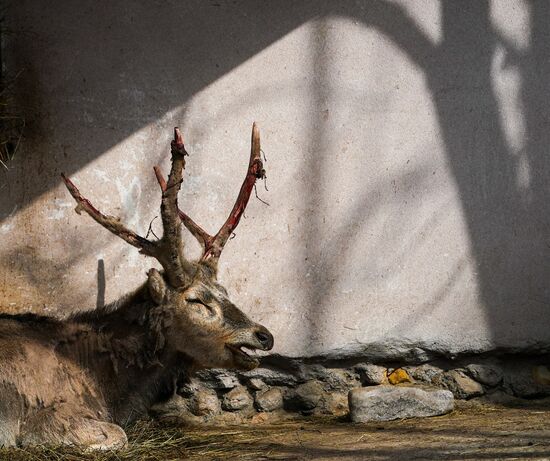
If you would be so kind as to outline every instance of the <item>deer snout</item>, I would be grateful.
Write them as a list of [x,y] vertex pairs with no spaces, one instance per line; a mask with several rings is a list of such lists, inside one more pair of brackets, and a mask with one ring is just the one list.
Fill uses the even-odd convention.
[[261,325],[255,333],[255,337],[261,346],[260,348],[267,351],[272,349],[274,344],[274,339],[272,334],[264,327]]

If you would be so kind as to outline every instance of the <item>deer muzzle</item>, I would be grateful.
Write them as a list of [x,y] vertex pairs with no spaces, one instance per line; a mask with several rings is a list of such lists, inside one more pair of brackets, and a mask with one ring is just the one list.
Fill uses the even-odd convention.
[[250,330],[245,333],[238,334],[233,340],[227,342],[225,346],[232,354],[235,366],[241,369],[250,370],[255,368],[259,365],[259,361],[258,357],[252,356],[242,348],[252,351],[259,350],[267,351],[272,349],[274,344],[273,336],[264,326],[259,326],[253,330]]

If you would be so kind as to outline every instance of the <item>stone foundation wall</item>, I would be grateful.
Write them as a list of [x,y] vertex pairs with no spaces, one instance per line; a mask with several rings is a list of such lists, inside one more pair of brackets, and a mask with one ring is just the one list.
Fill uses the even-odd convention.
[[348,394],[351,389],[377,385],[430,387],[450,390],[456,399],[484,398],[497,403],[508,403],[518,398],[525,399],[543,398],[550,395],[550,357],[513,355],[497,357],[468,357],[457,360],[443,359],[420,364],[375,364],[358,361],[351,363],[307,363],[303,361],[275,359],[272,363],[249,372],[235,372],[224,370],[208,370],[200,372],[196,377],[180,386],[177,395],[167,402],[156,406],[152,411],[155,416],[176,418],[189,423],[234,423],[301,416],[344,415],[348,413]]

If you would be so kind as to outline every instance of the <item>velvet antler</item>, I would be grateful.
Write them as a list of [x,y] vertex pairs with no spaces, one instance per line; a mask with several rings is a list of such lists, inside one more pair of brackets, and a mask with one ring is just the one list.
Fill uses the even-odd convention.
[[[222,251],[229,238],[238,224],[244,212],[257,179],[263,179],[265,176],[265,172],[261,158],[260,147],[260,139],[259,128],[255,122],[252,127],[251,150],[250,159],[248,169],[237,199],[229,216],[218,232],[213,236],[210,235],[191,219],[187,214],[178,209],[179,216],[182,222],[195,238],[200,242],[203,247],[203,253],[200,261],[207,261],[216,269]],[[170,186],[170,182],[166,183],[158,166],[154,166],[155,175],[163,192]]]
[[164,185],[161,204],[161,214],[163,225],[163,237],[157,241],[151,241],[139,235],[122,224],[119,218],[102,214],[90,201],[83,196],[73,182],[63,174],[61,175],[67,188],[77,203],[76,213],[84,211],[104,227],[130,244],[138,248],[141,253],[155,258],[160,262],[171,285],[176,288],[182,287],[190,282],[193,272],[192,265],[184,257],[178,205],[178,193],[181,187],[183,171],[185,164],[186,153],[182,136],[178,128],[174,129],[174,139],[171,144],[171,169],[168,180]]

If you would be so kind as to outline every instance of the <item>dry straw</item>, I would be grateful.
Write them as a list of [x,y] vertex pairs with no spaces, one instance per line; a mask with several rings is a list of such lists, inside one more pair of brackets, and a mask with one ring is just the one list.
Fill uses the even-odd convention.
[[17,108],[14,90],[15,84],[20,74],[9,80],[3,79],[0,80],[0,166],[7,169],[9,164],[18,152],[25,126],[25,119]]

